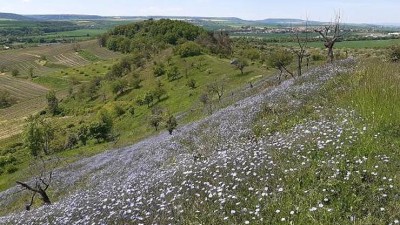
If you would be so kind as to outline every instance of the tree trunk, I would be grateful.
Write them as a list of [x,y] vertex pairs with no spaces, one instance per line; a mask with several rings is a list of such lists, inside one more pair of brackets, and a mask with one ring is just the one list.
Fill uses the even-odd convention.
[[[29,185],[25,183],[18,181],[16,181],[16,183],[29,190],[35,193],[36,193],[40,194],[41,198],[41,199],[43,202],[43,203],[48,205],[51,204],[50,198],[48,196],[46,192],[46,190],[48,186],[47,185],[45,189],[44,190],[41,186],[40,188],[40,184],[36,184],[37,188],[38,189],[33,188]],[[30,205],[29,208],[30,210]],[[27,209],[28,211],[28,208]]]
[[281,82],[281,78],[283,71],[283,69],[281,68],[279,69],[280,71],[278,78],[278,81]]
[[334,59],[333,46],[334,45],[332,45],[328,47],[328,55],[330,63],[333,63]]
[[50,199],[47,194],[46,191],[40,188],[38,193],[41,195],[41,198],[44,204],[50,205],[51,203]]
[[283,68],[286,72],[292,76],[292,78],[295,78],[293,73],[289,71],[286,67],[283,67]]
[[298,55],[298,76],[301,76],[302,74],[302,65],[303,57],[300,55]]

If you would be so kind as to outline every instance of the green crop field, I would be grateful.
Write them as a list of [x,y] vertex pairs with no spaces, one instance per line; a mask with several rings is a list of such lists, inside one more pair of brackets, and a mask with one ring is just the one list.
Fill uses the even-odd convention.
[[[352,49],[379,48],[386,48],[395,45],[399,45],[400,43],[400,39],[390,39],[388,40],[369,40],[351,41],[347,41],[339,42],[335,44],[335,48],[348,48]],[[321,42],[312,42],[308,43],[309,48],[310,47],[319,48],[324,48],[322,40]],[[286,42],[284,43],[279,43],[279,45],[288,46],[297,46],[297,43],[293,42]]]

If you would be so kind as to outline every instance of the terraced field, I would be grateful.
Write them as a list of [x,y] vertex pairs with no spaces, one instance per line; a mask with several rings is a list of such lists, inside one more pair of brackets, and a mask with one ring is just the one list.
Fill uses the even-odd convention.
[[28,81],[26,80],[14,78],[10,76],[4,74],[0,74],[0,90],[5,90],[9,92],[12,96],[18,100],[18,102],[22,102],[39,96],[43,96],[46,92],[47,94],[48,89],[44,87]]
[[4,74],[0,74],[0,90],[5,90],[9,92],[13,97],[17,99],[17,104],[5,109],[0,109],[0,139],[7,138],[19,133],[23,125],[23,121],[27,115],[37,112],[44,108],[46,103],[44,95],[48,92],[48,89],[44,87],[29,81],[12,77]]
[[[39,75],[47,74],[61,67],[77,67],[86,65],[91,63],[90,61],[82,57],[75,51],[77,47],[92,54],[101,60],[106,60],[112,58],[117,57],[119,54],[100,47],[95,40],[81,42],[77,45],[76,43],[64,44],[58,44],[46,45],[25,49],[7,50],[0,51],[0,67],[4,68],[10,71],[17,68],[22,76],[27,76],[30,68],[33,68],[35,75]],[[42,59],[46,58],[46,60]]]
[[[77,47],[100,60],[106,60],[119,57],[119,54],[100,47],[95,39],[78,43],[62,44],[58,44],[35,47],[25,49],[9,50],[0,51],[0,67],[5,68],[8,72],[0,74],[0,90],[6,90],[17,100],[17,104],[5,109],[0,109],[0,140],[6,138],[10,137],[21,132],[25,118],[30,115],[38,112],[46,107],[46,102],[45,95],[50,89],[35,83],[41,83],[38,81],[32,82],[28,80],[19,78],[28,76],[30,68],[33,68],[35,76],[47,78],[57,78],[57,73],[62,69],[82,67],[93,63],[90,59],[86,59],[81,55],[75,51]],[[18,69],[20,75],[16,77],[12,77],[9,73],[14,69]],[[62,90],[60,95],[63,95]]]

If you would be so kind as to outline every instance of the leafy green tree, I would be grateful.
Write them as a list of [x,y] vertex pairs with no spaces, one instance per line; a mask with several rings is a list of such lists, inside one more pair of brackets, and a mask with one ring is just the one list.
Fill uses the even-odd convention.
[[175,52],[178,55],[183,58],[195,56],[201,55],[202,51],[202,50],[201,46],[196,43],[192,41],[188,41],[176,47]]
[[120,79],[118,80],[117,80],[111,83],[111,89],[112,93],[116,95],[117,96],[118,96],[124,93],[125,89],[127,85],[126,81]]
[[99,36],[98,41],[99,46],[101,47],[105,47],[107,44],[108,34],[106,33],[104,34]]
[[291,64],[293,60],[293,56],[289,51],[280,49],[276,51],[271,54],[267,61],[268,66],[279,70],[280,72],[278,79],[280,80],[281,78],[282,73],[285,71],[288,73],[293,77],[294,77],[293,73],[288,70],[287,67],[288,66]]
[[119,50],[118,43],[119,45],[118,40],[118,39],[114,37],[109,37],[107,40],[106,47],[107,45],[107,48],[113,51],[117,51]]
[[162,96],[165,95],[166,95],[167,92],[166,91],[163,87],[162,89],[162,86],[157,86],[155,90],[153,91],[153,95],[156,99],[157,97],[158,102],[160,102]]
[[153,69],[153,73],[155,77],[158,77],[164,75],[166,72],[165,65],[162,63],[160,63],[156,65]]
[[246,59],[242,58],[237,58],[239,59],[235,59],[230,63],[233,65],[238,69],[240,70],[242,75],[243,75],[244,71],[244,68],[248,66],[248,63]]
[[259,59],[260,59],[260,53],[257,49],[251,48],[247,49],[245,49],[242,54],[243,55],[247,58],[251,60],[251,61],[255,61]]
[[105,110],[100,110],[97,116],[97,121],[92,123],[89,127],[89,131],[91,136],[97,140],[99,142],[108,140],[109,137],[113,127],[113,122],[112,118],[109,113]]
[[93,100],[97,97],[97,93],[101,85],[101,78],[99,77],[95,77],[91,79],[87,85],[83,85],[80,87],[84,88],[85,95],[91,99],[89,100]]
[[148,108],[150,108],[150,106],[154,99],[153,93],[151,92],[146,92],[146,93],[143,99],[144,104],[147,104]]
[[180,75],[180,73],[178,67],[175,65],[171,67],[167,70],[167,76],[169,81],[173,81],[178,79]]
[[56,94],[54,90],[48,92],[46,96],[47,101],[48,105],[47,107],[49,111],[52,115],[55,115],[59,113],[59,109],[58,105],[59,101],[56,96]]
[[176,129],[177,125],[177,121],[175,117],[172,115],[171,115],[166,122],[166,128],[169,132],[170,135],[172,135],[172,132]]
[[43,130],[41,126],[40,119],[38,116],[29,116],[27,120],[27,124],[24,129],[24,141],[25,145],[30,151],[31,155],[36,157],[40,154],[43,149],[44,143],[44,139]]
[[50,144],[53,140],[55,131],[49,122],[44,121],[43,119],[38,116],[30,116],[27,120],[27,124],[24,129],[24,140],[25,146],[29,149],[32,156],[39,156],[42,151],[47,155],[50,153]]
[[54,140],[55,134],[55,130],[53,126],[48,122],[44,120],[41,120],[41,124],[43,132],[43,137],[44,143],[43,150],[46,155],[50,154],[50,145],[53,140]]

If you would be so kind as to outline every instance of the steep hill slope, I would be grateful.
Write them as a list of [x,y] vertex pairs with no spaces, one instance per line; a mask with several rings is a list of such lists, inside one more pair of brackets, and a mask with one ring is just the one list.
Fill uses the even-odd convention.
[[[165,133],[150,138],[130,147],[111,151],[77,162],[62,170],[57,171],[57,183],[53,185],[56,193],[68,193],[53,205],[40,208],[31,212],[20,213],[0,218],[1,224],[95,224],[136,224],[169,223],[236,224],[253,222],[258,224],[279,222],[288,215],[290,210],[307,213],[309,209],[283,209],[275,208],[278,214],[281,210],[286,212],[285,216],[271,217],[272,209],[280,204],[275,199],[286,200],[291,193],[289,186],[285,186],[284,181],[300,170],[305,170],[313,162],[310,158],[300,165],[275,165],[276,152],[296,149],[300,158],[307,142],[314,144],[319,147],[311,152],[332,146],[339,146],[338,151],[343,147],[353,142],[357,135],[357,129],[345,121],[355,117],[351,110],[338,109],[330,116],[320,115],[304,119],[292,128],[283,133],[279,132],[257,135],[254,130],[254,123],[261,112],[273,108],[284,108],[294,111],[299,110],[312,96],[321,92],[320,88],[337,75],[351,71],[354,65],[352,59],[335,64],[315,69],[298,79],[286,81],[279,85],[265,90],[260,93],[242,100],[217,112],[205,119],[179,128],[177,132],[171,136]],[[13,188],[0,194],[0,208],[6,207],[15,198],[18,188]],[[353,134],[339,141],[338,137],[344,134]],[[267,131],[268,121],[264,121],[261,125]],[[322,111],[316,105],[313,111]],[[281,179],[274,179],[275,175]]]

